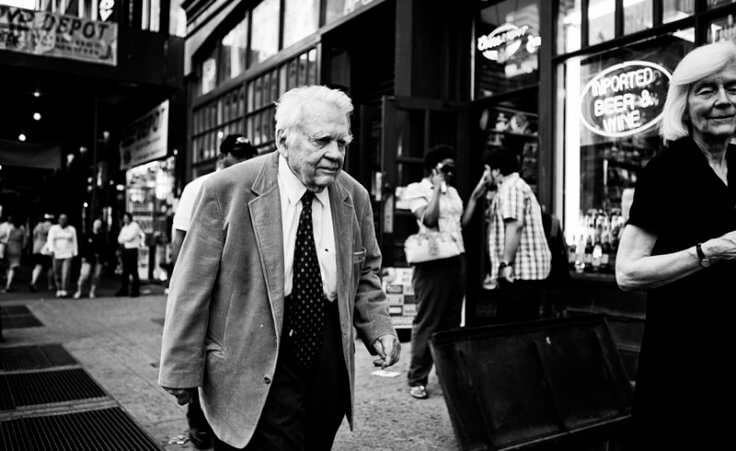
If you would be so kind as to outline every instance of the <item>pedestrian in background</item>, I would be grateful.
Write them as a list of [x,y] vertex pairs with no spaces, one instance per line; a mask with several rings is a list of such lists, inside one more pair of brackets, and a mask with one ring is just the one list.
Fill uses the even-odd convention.
[[275,141],[278,151],[252,159],[213,174],[204,181],[172,278],[163,333],[159,382],[183,404],[199,394],[204,413],[215,434],[214,449],[329,450],[345,414],[352,425],[355,336],[356,331],[372,354],[379,354],[382,368],[398,361],[400,345],[388,311],[388,305],[378,274],[381,262],[368,190],[341,170],[347,146],[351,139],[349,114],[354,110],[350,98],[340,91],[312,85],[287,91],[277,103]]
[[81,247],[81,263],[80,274],[77,285],[77,289],[74,295],[74,299],[79,299],[82,295],[86,283],[91,277],[91,281],[89,291],[89,299],[96,298],[96,289],[99,282],[102,270],[102,258],[106,249],[105,237],[102,228],[102,221],[99,219],[95,219],[92,226],[92,230],[87,232],[82,240]]
[[69,296],[72,259],[78,255],[78,243],[76,229],[68,223],[68,218],[66,214],[60,214],[57,224],[51,226],[48,233],[47,245],[53,257],[53,267],[57,289],[56,296],[64,298]]
[[[184,188],[173,220],[172,243],[172,258],[175,264],[182,243],[190,226],[192,211],[202,184],[209,174],[190,181]],[[220,146],[220,154],[218,162],[218,169],[224,169],[242,161],[249,159],[258,155],[258,151],[245,136],[234,134],[225,137]],[[198,396],[193,396],[187,407],[187,419],[189,427],[189,439],[199,449],[205,449],[212,446],[212,431],[201,409]]]
[[48,246],[48,234],[53,224],[54,215],[50,214],[44,214],[43,218],[37,223],[33,230],[32,235],[33,242],[32,255],[33,268],[31,281],[29,287],[29,291],[36,292],[38,280],[42,272],[45,270],[47,279],[47,287],[50,291],[54,289],[54,275],[52,261],[51,251]]
[[118,237],[118,242],[121,247],[122,273],[121,278],[121,285],[119,289],[116,293],[116,296],[126,296],[137,297],[140,293],[140,280],[138,270],[138,250],[143,244],[144,235],[137,222],[133,220],[132,215],[126,211],[123,216],[123,226],[120,231]]
[[496,148],[486,153],[484,158],[487,167],[481,179],[483,183],[489,182],[497,185],[497,192],[491,201],[489,223],[489,256],[491,264],[491,285],[495,285],[493,292],[497,307],[497,322],[535,320],[539,318],[541,305],[546,287],[546,280],[551,270],[551,255],[544,230],[541,207],[531,188],[519,175],[519,159],[515,153],[505,148]]
[[430,396],[426,388],[433,363],[429,342],[431,335],[437,331],[460,327],[461,320],[462,301],[465,293],[465,275],[464,246],[462,234],[463,203],[457,191],[452,185],[454,181],[456,151],[449,145],[437,145],[428,150],[424,156],[425,176],[421,181],[408,185],[402,196],[416,217],[420,234],[431,230],[449,234],[455,242],[459,255],[414,264],[412,281],[417,305],[417,313],[413,320],[411,358],[408,374],[409,395],[418,399],[425,399]]
[[736,44],[731,40],[695,48],[681,60],[671,77],[660,128],[665,145],[639,173],[627,222],[620,241],[616,263],[616,280],[623,290],[648,290],[645,327],[638,364],[632,413],[634,450],[669,449],[719,449],[732,440],[733,413],[723,407],[735,399],[733,366],[731,360],[733,349],[733,326],[736,310],[736,150],[731,143],[736,136]]
[[8,226],[4,229],[0,235],[0,239],[4,244],[4,252],[7,265],[6,282],[4,292],[10,293],[16,290],[12,287],[16,271],[20,267],[24,249],[25,249],[28,235],[25,227],[18,217],[8,216]]

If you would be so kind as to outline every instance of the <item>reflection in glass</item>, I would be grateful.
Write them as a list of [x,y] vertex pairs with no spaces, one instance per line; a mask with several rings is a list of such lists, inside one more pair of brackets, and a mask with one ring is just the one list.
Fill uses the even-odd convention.
[[651,28],[653,24],[653,0],[629,0],[624,2],[624,34],[629,34],[649,28]]
[[285,48],[297,42],[301,39],[313,33],[318,29],[319,11],[320,0],[286,0],[284,6],[283,48]]
[[251,43],[249,65],[257,64],[278,52],[279,12],[279,0],[264,0],[252,10],[252,22]]
[[708,8],[716,7],[736,2],[736,0],[708,0],[707,4]]
[[571,245],[571,261],[579,271],[612,271],[619,237],[627,216],[627,210],[639,172],[660,148],[661,140],[658,131],[660,116],[669,83],[668,76],[682,58],[694,45],[689,39],[681,37],[693,34],[691,29],[680,33],[660,36],[654,39],[599,54],[569,59],[558,68],[558,107],[556,115],[557,154],[562,156],[559,162],[563,167],[554,174],[564,178],[557,190],[565,193],[560,212],[567,240]]
[[588,12],[589,29],[588,36],[589,45],[593,45],[611,40],[615,37],[615,2],[610,0],[590,0]]
[[667,23],[682,19],[693,15],[694,11],[694,0],[663,0],[663,23]]
[[581,46],[580,37],[581,39],[581,0],[561,0],[558,8],[557,33],[557,53],[562,54],[579,50]]
[[247,40],[247,16],[229,32],[225,35],[220,44],[220,69],[219,74],[220,78],[220,82],[236,77],[244,71],[245,67],[245,63]]
[[538,80],[538,51],[541,41],[539,30],[539,9],[537,0],[507,0],[481,9],[476,28],[475,54],[476,72],[476,97],[485,97],[536,84]]
[[707,42],[710,43],[727,40],[733,40],[736,36],[736,29],[734,26],[734,15],[729,15],[715,20],[714,20],[707,26]]
[[344,16],[345,12],[345,0],[326,0],[326,19],[325,17],[326,24],[330,23]]

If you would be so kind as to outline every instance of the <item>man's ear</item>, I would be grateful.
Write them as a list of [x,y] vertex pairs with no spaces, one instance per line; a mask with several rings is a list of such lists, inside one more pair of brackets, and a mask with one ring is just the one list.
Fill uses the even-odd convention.
[[285,131],[282,129],[277,129],[275,133],[275,140],[278,151],[285,157],[288,155],[288,151],[286,135]]

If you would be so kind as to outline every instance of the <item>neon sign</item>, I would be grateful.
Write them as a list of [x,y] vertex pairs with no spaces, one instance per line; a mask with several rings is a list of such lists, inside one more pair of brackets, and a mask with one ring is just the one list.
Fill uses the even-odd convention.
[[581,97],[581,119],[584,126],[594,133],[606,137],[626,137],[649,129],[661,119],[663,106],[671,75],[667,69],[657,64],[645,61],[631,61],[614,65],[599,73],[585,85]]

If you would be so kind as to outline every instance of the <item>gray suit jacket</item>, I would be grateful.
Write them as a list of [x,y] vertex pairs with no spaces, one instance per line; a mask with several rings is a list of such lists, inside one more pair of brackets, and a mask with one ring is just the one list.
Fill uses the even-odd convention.
[[[241,163],[214,174],[205,181],[195,206],[190,229],[185,238],[171,279],[163,336],[159,380],[162,386],[174,388],[199,387],[203,410],[215,433],[220,439],[236,447],[244,447],[251,438],[265,403],[276,366],[284,315],[284,266],[280,198],[277,180],[278,152],[273,152]],[[382,334],[395,334],[378,274],[381,264],[381,254],[376,240],[370,199],[366,189],[343,171],[329,188],[337,255],[337,290],[343,354],[350,381],[352,406],[354,379],[354,330],[372,352],[371,343]]]

